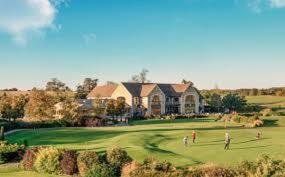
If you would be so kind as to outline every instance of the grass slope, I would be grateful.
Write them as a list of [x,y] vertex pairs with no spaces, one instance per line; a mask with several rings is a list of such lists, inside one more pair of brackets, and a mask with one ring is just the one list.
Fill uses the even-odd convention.
[[[238,128],[238,124],[231,123],[228,130],[231,134],[232,138],[231,150],[227,151],[223,150],[225,130],[223,122],[215,122],[211,119],[199,119],[190,121],[185,120],[167,121],[142,121],[131,123],[135,126],[124,127],[86,128],[71,128],[49,129],[32,130],[17,132],[8,137],[8,140],[15,142],[20,142],[27,138],[30,145],[53,145],[62,148],[67,148],[79,150],[94,150],[100,152],[104,152],[109,146],[119,146],[125,149],[135,159],[140,161],[149,156],[153,156],[162,160],[166,160],[171,162],[177,166],[182,167],[210,162],[221,164],[234,164],[244,159],[251,160],[257,159],[258,154],[267,153],[277,158],[285,158],[285,143],[284,139],[285,133],[285,127],[268,127],[253,129]],[[188,147],[184,147],[182,141],[183,137],[187,135],[191,136],[192,130],[196,130],[198,135],[198,139],[196,144],[192,144]],[[257,131],[262,131],[264,138],[258,141],[254,139]],[[278,125],[279,119],[273,119],[277,121],[274,126]]]
[[3,177],[59,177],[55,175],[44,174],[40,174],[36,172],[26,171],[20,170],[19,168],[15,167],[0,166],[0,176]]
[[251,103],[263,106],[270,107],[285,107],[285,97],[277,96],[247,96],[246,99],[247,99],[249,103]]

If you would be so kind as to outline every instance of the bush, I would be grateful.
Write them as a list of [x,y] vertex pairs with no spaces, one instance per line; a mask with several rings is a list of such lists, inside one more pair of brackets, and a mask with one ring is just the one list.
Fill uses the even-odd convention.
[[91,168],[86,172],[85,177],[116,177],[115,172],[115,171],[112,166],[108,165],[109,164],[100,163],[97,163],[93,164]]
[[171,163],[164,161],[165,162],[160,162],[157,160],[153,158],[147,158],[143,163],[142,165],[137,165],[136,168],[129,173],[129,176],[125,176],[128,177],[148,177],[152,176],[159,177],[181,177],[186,176],[187,173],[183,173],[183,171],[178,170],[174,167],[173,167]]
[[121,176],[122,177],[130,177],[130,173],[135,170],[139,168],[140,166],[140,164],[134,161],[133,162],[126,164],[122,167]]
[[36,155],[39,150],[39,148],[37,147],[32,148],[27,150],[26,151],[24,155],[20,165],[21,165],[21,169],[22,168],[25,170],[33,170],[35,159],[36,161]]
[[259,157],[256,162],[243,161],[238,165],[237,170],[239,174],[239,176],[246,176],[244,177],[251,176],[270,176],[279,177],[284,176],[285,172],[285,161],[279,160],[274,160],[267,156],[267,155],[263,155]]
[[85,176],[86,173],[94,164],[99,163],[99,158],[98,154],[94,151],[86,151],[84,152],[83,152],[78,155],[77,162],[79,173],[81,176]]
[[285,174],[285,161],[278,160],[274,160],[268,156],[266,155],[261,155],[257,160],[257,166],[255,174],[257,176],[272,176],[280,174]]
[[108,163],[116,169],[116,174],[120,174],[120,172],[123,166],[128,163],[132,161],[131,157],[127,154],[127,152],[118,147],[115,147],[108,149],[106,153],[106,159]]
[[222,167],[214,165],[208,164],[210,165],[204,165],[188,169],[190,171],[188,176],[191,177],[236,177],[238,174],[235,169],[234,169],[227,167]]
[[78,172],[77,161],[77,152],[72,150],[68,150],[70,151],[65,151],[62,155],[62,157],[60,161],[61,170],[62,174],[68,175],[72,175],[77,173]]
[[273,114],[273,112],[271,108],[265,108],[267,109],[263,109],[261,112],[262,116],[266,116],[266,117],[274,115]]
[[4,141],[0,141],[0,164],[1,164],[13,161],[17,161],[21,159],[23,155],[24,151],[24,146],[21,146],[17,144],[9,144],[8,142]]
[[51,147],[47,148],[41,148],[37,154],[37,156],[34,165],[35,169],[39,172],[44,173],[55,174],[59,174],[61,173],[60,164],[60,159],[63,152],[64,151],[54,148]]

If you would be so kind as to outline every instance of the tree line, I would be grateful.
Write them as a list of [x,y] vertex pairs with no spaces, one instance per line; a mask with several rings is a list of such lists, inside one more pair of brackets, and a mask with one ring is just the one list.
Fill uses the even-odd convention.
[[242,96],[285,96],[285,87],[272,87],[274,88],[262,89],[253,88],[249,89],[237,89],[233,90],[227,89],[221,89],[217,88],[209,90],[202,90],[201,92],[204,94],[212,94],[214,93],[222,95],[226,95],[230,93],[235,94]]

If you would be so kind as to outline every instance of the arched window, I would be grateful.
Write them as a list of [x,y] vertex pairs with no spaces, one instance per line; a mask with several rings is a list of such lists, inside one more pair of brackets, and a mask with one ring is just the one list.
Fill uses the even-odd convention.
[[161,102],[159,96],[155,95],[155,97],[154,95],[151,101],[151,111],[153,115],[160,115],[161,113]]
[[155,95],[152,99],[152,105],[160,105],[160,100],[159,96]]
[[187,97],[186,95],[185,102],[185,113],[194,113],[195,111],[196,104],[196,100],[194,95],[188,95]]

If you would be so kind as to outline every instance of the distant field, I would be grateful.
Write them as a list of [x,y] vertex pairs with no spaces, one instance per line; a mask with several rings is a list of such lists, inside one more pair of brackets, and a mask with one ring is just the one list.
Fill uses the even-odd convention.
[[285,109],[285,97],[273,96],[247,96],[246,99],[247,99],[249,103],[251,103],[263,106],[270,107],[284,107]]

